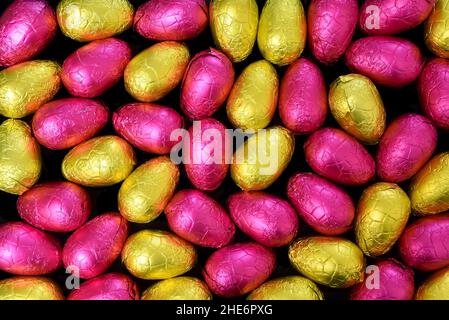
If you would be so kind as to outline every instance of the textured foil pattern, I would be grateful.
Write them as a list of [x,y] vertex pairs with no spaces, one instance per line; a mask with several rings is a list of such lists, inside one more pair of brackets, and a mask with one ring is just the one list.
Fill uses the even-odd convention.
[[437,0],[435,6],[432,11],[426,22],[424,36],[427,47],[435,54],[440,57],[445,58],[449,58],[449,32],[448,34],[449,26],[449,0]]
[[62,291],[55,282],[51,279],[43,277],[27,276],[21,276],[4,279],[0,281],[0,300],[65,300]]
[[247,298],[249,300],[324,300],[324,297],[321,291],[315,283],[308,279],[300,276],[287,276],[285,277],[277,278],[266,282],[253,291]]
[[212,295],[204,282],[196,278],[190,277],[175,277],[177,278],[168,279],[160,281],[151,286],[142,293],[142,300],[212,300]]
[[415,299],[418,300],[449,300],[449,267],[442,270],[437,272],[436,272],[423,282],[416,292]]

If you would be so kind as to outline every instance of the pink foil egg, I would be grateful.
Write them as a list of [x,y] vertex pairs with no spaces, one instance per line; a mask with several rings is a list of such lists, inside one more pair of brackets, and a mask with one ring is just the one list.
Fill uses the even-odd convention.
[[22,219],[34,226],[48,231],[59,232],[68,232],[73,231],[83,225],[87,220],[91,212],[91,201],[89,195],[86,190],[73,183],[67,182],[47,182],[33,187],[19,197],[17,203],[17,209]]
[[34,115],[32,122],[33,133],[39,143],[49,149],[56,150],[60,150],[70,148],[93,137],[107,124],[109,116],[109,111],[107,107],[98,101],[80,98],[67,98],[49,102],[40,108]]
[[226,133],[226,127],[220,122],[211,118],[195,121],[188,131],[188,135],[183,138],[188,138],[184,145],[183,154],[183,161],[188,178],[194,187],[206,191],[211,191],[217,189],[226,177],[229,167],[229,159],[232,155],[232,137]]
[[170,138],[172,132],[183,127],[184,122],[181,115],[171,108],[152,103],[131,103],[123,106],[113,113],[113,125],[116,132],[123,137],[134,146],[144,151],[157,154],[169,154],[171,150],[178,142]]
[[78,229],[69,237],[64,246],[63,251],[63,262],[65,268],[71,267],[73,273],[77,272],[80,278],[87,279],[95,277],[106,271],[112,264],[119,255],[128,235],[128,222],[120,215],[116,213],[106,213],[96,217]]
[[216,251],[208,258],[203,271],[204,278],[210,290],[215,294],[221,297],[234,297],[241,296],[250,292],[266,281],[274,270],[276,265],[276,258],[273,251],[255,243],[239,243],[222,248]]
[[6,8],[0,18],[0,66],[6,67],[32,59],[44,49],[53,39],[57,30],[57,23],[54,11],[50,5],[44,0],[16,0]]
[[158,41],[164,41],[168,40],[181,41],[195,38],[208,26],[208,9],[204,0],[150,0],[139,7],[136,12],[134,19],[134,29],[140,34],[146,38]]
[[0,225],[0,270],[17,275],[42,275],[54,272],[61,266],[61,245],[54,237],[29,225],[22,222],[8,222]]
[[417,173],[431,157],[436,147],[438,135],[435,128],[427,118],[417,114],[405,114],[394,120],[387,129],[380,142],[376,159],[378,177],[383,181],[394,182],[399,183],[409,179]]
[[346,52],[346,64],[353,72],[362,74],[368,77],[373,81],[384,86],[396,88],[400,88],[409,85],[417,79],[421,71],[424,60],[419,48],[413,43],[408,40],[389,36],[373,36],[362,38],[354,42]]
[[234,80],[235,74],[233,66],[230,60],[222,53],[212,48],[210,48],[195,55],[190,62],[185,73],[181,89],[181,107],[184,113],[192,120],[198,120],[209,117],[215,113],[223,104],[231,91]]
[[366,149],[356,140],[341,130],[333,128],[323,128],[311,135],[304,144],[305,158],[312,170],[322,176],[340,184],[352,186],[361,185],[370,181],[375,176],[375,162]]
[[323,75],[320,70],[315,64],[304,58],[301,58],[289,66],[281,82],[279,101],[279,111],[282,122],[289,129],[298,134],[307,134],[313,132],[323,125],[327,115],[328,107],[326,87]]
[[174,196],[165,209],[166,216],[170,229],[179,236],[197,245],[206,247],[219,248],[228,244],[233,238],[235,231],[235,226],[231,219],[223,208],[213,199],[207,195],[197,190],[190,189],[180,191]]
[[298,228],[298,219],[295,211],[287,201],[265,192],[240,192],[230,196],[228,200],[228,207],[233,220],[244,233],[259,243],[268,247],[277,247],[284,246],[291,242],[297,234]]
[[67,298],[69,300],[139,300],[139,291],[135,282],[128,276],[115,272],[102,275],[89,280],[81,284],[80,288],[72,291]]
[[74,96],[89,98],[97,97],[105,92],[118,82],[123,75],[126,66],[131,58],[131,50],[128,44],[121,40],[113,38],[98,40],[92,42],[80,48],[70,55],[64,62],[62,68],[61,78],[68,92]]
[[[381,261],[374,265],[372,271],[368,272],[364,282],[357,285],[351,290],[350,296],[351,300],[412,300],[414,295],[414,274],[412,270],[393,259],[390,259]],[[378,272],[378,280],[376,280],[374,272]]]
[[449,265],[449,214],[440,215],[425,217],[418,220],[408,227],[406,229],[401,236],[399,244],[399,250],[403,261],[412,268],[422,271],[432,271],[440,269]]
[[358,5],[357,0],[312,0],[308,9],[308,39],[312,53],[318,61],[324,64],[332,64],[341,58],[350,44],[356,28],[358,15]]
[[352,200],[348,194],[341,188],[334,184],[312,173],[298,173],[291,177],[288,183],[287,192],[288,198],[295,208],[301,218],[316,231],[324,235],[338,235],[347,232],[352,225],[355,213],[355,208]]

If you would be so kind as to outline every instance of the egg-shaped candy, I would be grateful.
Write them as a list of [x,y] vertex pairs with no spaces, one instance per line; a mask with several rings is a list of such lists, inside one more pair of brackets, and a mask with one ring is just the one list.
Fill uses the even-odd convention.
[[448,33],[449,27],[448,28],[449,18],[449,0],[437,0],[434,8],[427,20],[424,33],[425,42],[427,46],[433,53],[442,58],[449,58],[449,37]]
[[324,300],[324,296],[318,286],[313,282],[305,277],[297,276],[287,276],[285,277],[277,278],[264,283],[252,292],[250,294],[247,298],[249,300]]
[[190,277],[175,277],[177,278],[168,279],[157,282],[144,291],[142,295],[142,300],[212,300],[212,295],[204,282],[196,278]]
[[449,267],[444,269],[436,272],[426,279],[416,291],[415,300],[449,300]]
[[8,278],[0,281],[0,300],[64,300],[64,296],[61,289],[55,281],[49,278],[32,276],[20,276],[16,277]]

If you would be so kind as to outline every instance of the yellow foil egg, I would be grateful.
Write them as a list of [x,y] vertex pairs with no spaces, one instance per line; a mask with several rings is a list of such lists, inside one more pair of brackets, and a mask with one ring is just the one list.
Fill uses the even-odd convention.
[[306,19],[303,6],[300,0],[267,0],[262,10],[260,18],[257,38],[259,49],[264,58],[272,63],[280,66],[289,64],[299,58],[304,49],[306,42],[307,30]]
[[427,21],[425,28],[425,42],[428,48],[435,54],[443,58],[449,58],[449,0],[438,0],[435,5],[433,10]]
[[234,62],[239,62],[244,60],[250,55],[256,39],[258,26],[258,7],[255,0],[214,0],[210,2],[209,12],[210,16],[210,25],[213,38],[216,45],[222,51]]
[[308,278],[318,283],[334,288],[347,288],[363,281],[365,269],[365,260],[362,251],[352,242],[343,238],[333,237],[316,236],[307,238],[300,239],[290,245],[288,254],[291,264],[301,273]]
[[172,41],[167,41],[158,43],[141,52],[130,61],[125,70],[124,77],[125,87],[129,94],[139,101],[148,102],[155,101],[162,98],[177,86],[181,81],[190,59],[189,50],[185,44]]
[[10,119],[3,122],[0,126],[0,190],[13,194],[19,195],[23,193],[33,186],[37,181],[40,175],[41,169],[41,158],[39,145],[32,136],[30,128],[24,121]]
[[167,157],[159,157],[148,161],[140,166],[126,178],[121,187],[118,194],[118,204],[121,215],[125,217],[128,221],[138,223],[147,223],[157,218],[165,208],[172,197],[179,180],[179,168]]
[[397,185],[393,183],[387,183],[381,182],[368,187],[363,193],[358,204],[355,228],[356,241],[358,245],[367,256],[376,257],[384,254],[390,250],[402,233],[407,223],[411,209],[410,201],[406,193]]
[[242,189],[246,191],[261,190],[268,188],[280,176],[287,166],[291,159],[294,151],[295,139],[292,133],[288,130],[279,126],[258,130],[255,134],[249,137],[236,151],[233,157],[231,168],[231,176],[235,183]]
[[271,280],[263,284],[252,292],[247,298],[249,300],[324,300],[323,294],[316,284],[309,279],[299,276],[288,276]]
[[418,289],[416,293],[415,300],[449,300],[449,268],[445,268],[432,274],[429,278],[424,281]]
[[0,73],[0,114],[6,117],[13,118],[22,118],[34,112],[45,103],[52,99],[59,90],[61,85],[60,74],[61,69],[58,63],[44,60],[36,60],[18,64],[3,70]]
[[33,276],[19,276],[6,279],[0,281],[0,300],[63,300],[64,298],[63,293],[56,283],[56,282],[48,278]]
[[212,295],[205,283],[196,278],[190,277],[175,277],[177,278],[168,279],[160,281],[153,285],[143,292],[141,299],[144,300],[212,300]]
[[264,128],[269,125],[274,115],[276,109],[278,98],[278,77],[275,69],[268,61],[262,60],[253,63],[245,68],[235,83],[228,99],[227,106],[227,114],[229,119],[233,126],[244,130],[251,129],[255,130]]
[[103,136],[91,139],[73,148],[65,157],[62,164],[62,173],[67,180],[85,186],[93,187],[110,186],[123,181],[132,171],[135,161],[135,157],[133,149],[126,141],[119,137],[115,136]]
[[419,214],[425,215],[441,213],[449,209],[449,178],[449,151],[438,155],[432,159],[418,172],[411,184],[410,191],[410,197],[413,211]]
[[149,280],[166,279],[181,275],[189,271],[194,265],[196,261],[196,253],[195,249],[191,244],[169,232],[156,230],[142,230],[130,236],[126,242],[122,251],[122,261],[130,273],[138,278]]
[[333,116],[344,130],[362,142],[368,144],[377,144],[385,129],[386,123],[386,115],[383,103],[380,95],[374,83],[368,78],[362,75],[356,74],[348,74],[338,78],[330,85],[329,100],[329,105]]
[[107,38],[118,34],[126,30],[132,26],[134,14],[134,8],[128,0],[97,0],[93,1],[79,0],[63,0],[58,4],[56,12],[58,23],[64,35],[75,40],[83,42]]

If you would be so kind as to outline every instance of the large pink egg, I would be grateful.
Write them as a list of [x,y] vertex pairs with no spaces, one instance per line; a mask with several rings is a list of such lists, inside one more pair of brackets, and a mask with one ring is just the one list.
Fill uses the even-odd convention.
[[70,182],[47,182],[33,187],[20,196],[17,203],[17,209],[22,219],[34,226],[48,231],[59,232],[68,232],[73,231],[78,228],[86,222],[91,212],[91,203],[89,195],[86,190],[75,184]]
[[221,297],[237,297],[248,293],[256,288],[267,280],[276,267],[276,258],[274,252],[256,243],[239,243],[222,248],[214,252],[207,260],[203,272],[204,278],[210,290],[215,294]]
[[341,188],[334,184],[312,173],[298,173],[291,177],[288,183],[287,192],[288,198],[295,208],[301,218],[316,231],[324,235],[338,235],[347,232],[352,225],[355,213],[355,208],[352,200],[348,194]]
[[287,245],[293,240],[297,233],[298,229],[298,219],[295,211],[287,201],[265,192],[239,192],[230,196],[228,200],[228,207],[233,220],[242,231],[257,242],[268,247],[278,247]]
[[107,107],[98,101],[80,98],[67,98],[49,102],[40,108],[35,114],[32,121],[33,133],[39,143],[49,149],[56,150],[60,150],[70,148],[93,137],[107,124],[109,116],[109,111]]
[[185,73],[181,89],[181,107],[184,113],[192,120],[200,120],[211,116],[222,106],[229,94],[233,85],[235,74],[233,66],[230,60],[222,53],[212,48],[211,48],[195,55],[190,62]]
[[119,255],[128,235],[128,222],[120,215],[116,213],[106,213],[96,217],[77,230],[69,237],[64,246],[63,251],[63,263],[66,268],[70,266],[73,270],[72,273],[79,275],[80,278],[88,279],[99,275],[108,269]]
[[57,270],[61,265],[61,245],[54,237],[29,225],[22,222],[8,222],[0,225],[0,270],[17,275],[41,275],[51,273]]
[[280,85],[279,108],[280,117],[285,126],[297,134],[307,134],[316,130],[322,126],[326,118],[328,110],[327,93],[324,78],[319,68],[312,62],[304,58],[301,58],[288,67],[282,80]]
[[199,191],[191,189],[187,189],[179,192],[174,196],[165,209],[166,216],[170,229],[179,236],[197,245],[206,247],[219,248],[228,244],[233,238],[235,231],[235,226],[231,219],[222,206],[209,196]]
[[54,11],[50,5],[44,0],[16,0],[6,8],[0,18],[0,66],[6,67],[32,59],[44,49],[53,39],[57,30],[57,23]]
[[98,97],[109,89],[118,82],[123,75],[126,66],[131,58],[131,50],[128,44],[121,40],[113,38],[98,40],[92,42],[80,48],[70,55],[64,62],[62,68],[61,78],[68,92],[74,96],[89,98]]

